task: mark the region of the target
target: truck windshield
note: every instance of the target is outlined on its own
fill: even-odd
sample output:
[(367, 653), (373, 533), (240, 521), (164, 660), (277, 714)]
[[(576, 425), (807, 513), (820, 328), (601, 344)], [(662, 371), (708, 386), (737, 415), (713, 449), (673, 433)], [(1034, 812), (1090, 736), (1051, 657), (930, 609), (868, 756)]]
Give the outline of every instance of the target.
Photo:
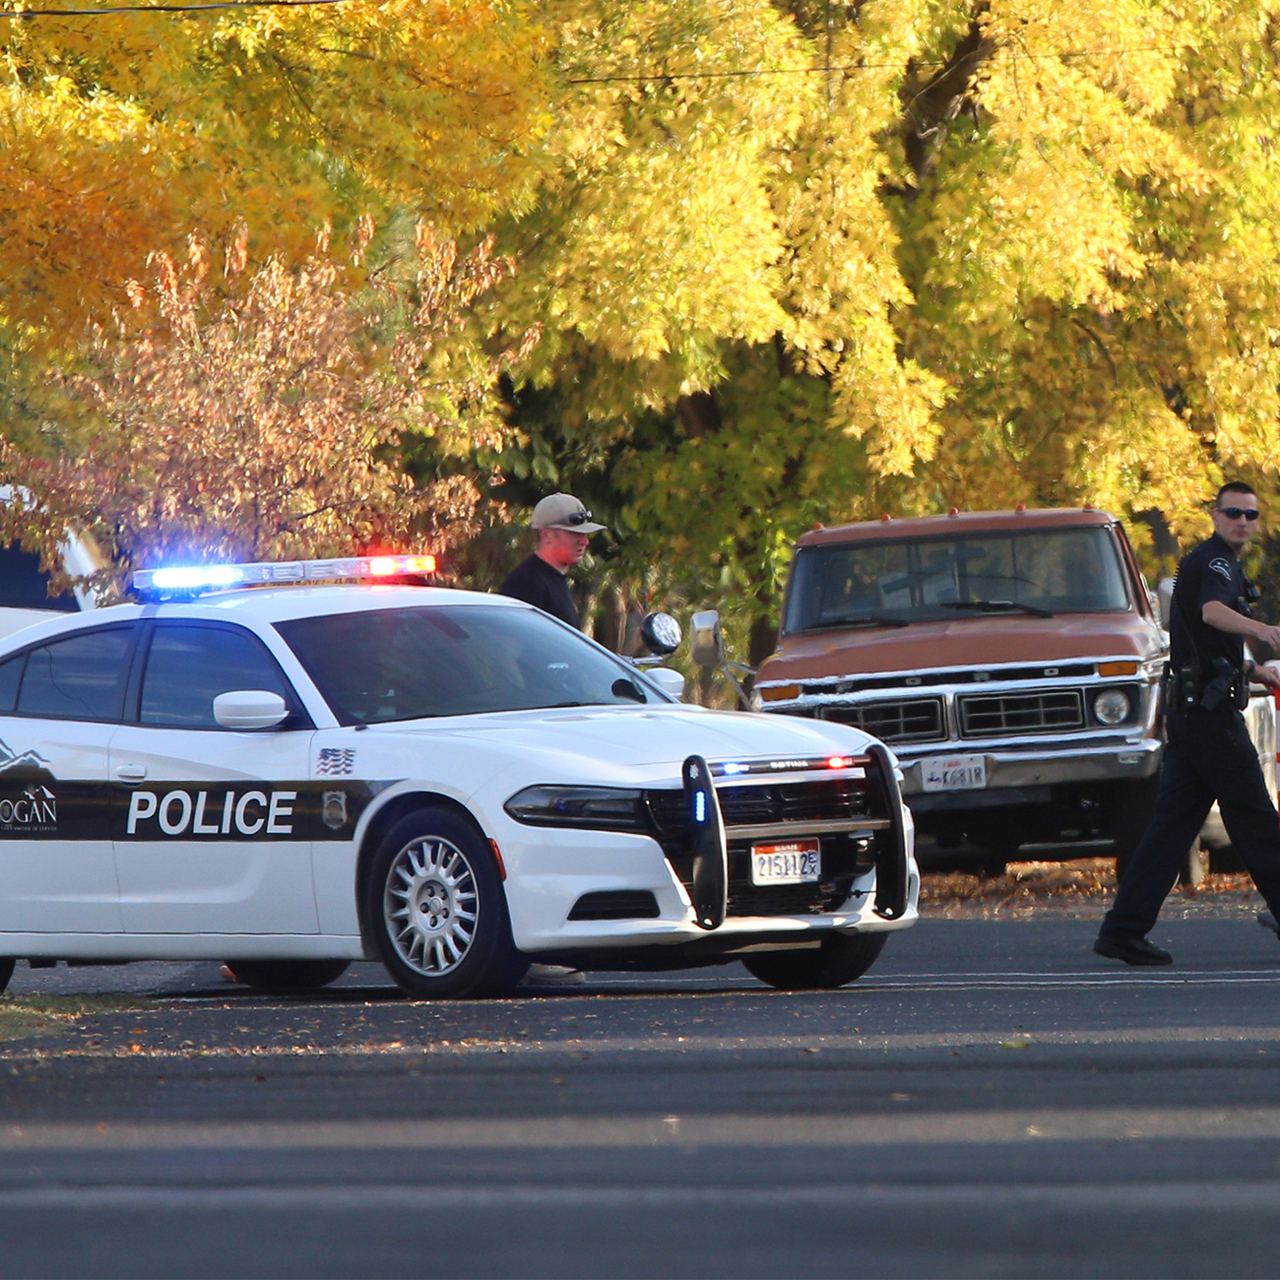
[(1083, 528), (989, 533), (905, 541), (856, 542), (805, 547), (798, 552), (793, 566), (784, 627), (789, 632), (846, 626), (897, 625), (909, 622), (1005, 613), (1009, 615), (1083, 613), (1129, 610), (1130, 604), (1123, 567), (1109, 528), (1096, 526)]

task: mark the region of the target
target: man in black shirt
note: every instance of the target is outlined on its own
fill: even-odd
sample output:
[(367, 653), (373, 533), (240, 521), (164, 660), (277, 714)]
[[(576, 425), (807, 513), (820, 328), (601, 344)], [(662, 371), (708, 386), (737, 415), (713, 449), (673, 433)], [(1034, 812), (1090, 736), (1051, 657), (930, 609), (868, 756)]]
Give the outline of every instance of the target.
[(500, 593), (527, 602), (580, 630), (580, 618), (566, 580), (567, 570), (580, 562), (587, 548), (589, 535), (606, 527), (591, 521), (591, 514), (580, 501), (568, 494), (554, 494), (542, 499), (533, 510), (532, 523), (537, 539), (536, 549), (510, 573), (500, 588)]
[(1238, 558), (1257, 530), (1258, 499), (1249, 486), (1235, 481), (1220, 489), (1212, 514), (1215, 534), (1190, 552), (1179, 567), (1171, 608), (1171, 689), (1166, 690), (1167, 741), (1155, 814), (1125, 873), (1093, 947), (1097, 953), (1135, 965), (1167, 965), (1173, 957), (1145, 938), (1176, 880), (1179, 864), (1198, 835), (1215, 798), (1233, 846), (1242, 856), (1275, 921), (1280, 903), (1280, 832), (1256, 752), (1240, 712), (1250, 680), (1280, 689), (1277, 674), (1244, 658), (1245, 641), (1262, 642), (1280, 652), (1280, 629), (1252, 618), (1249, 603), (1252, 593)]

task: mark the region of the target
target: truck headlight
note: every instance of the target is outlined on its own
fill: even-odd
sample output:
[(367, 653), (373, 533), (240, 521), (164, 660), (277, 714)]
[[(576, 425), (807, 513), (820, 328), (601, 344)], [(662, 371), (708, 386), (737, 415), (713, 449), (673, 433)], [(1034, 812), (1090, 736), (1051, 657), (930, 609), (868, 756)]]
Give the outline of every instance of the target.
[(577, 827), (612, 830), (648, 830), (642, 793), (637, 789), (545, 784), (527, 787), (509, 798), (503, 807), (510, 817), (523, 824), (557, 827)]
[(1132, 705), (1128, 694), (1118, 689), (1106, 689), (1095, 695), (1093, 701), (1093, 714), (1100, 723), (1107, 725), (1117, 725), (1122, 723), (1129, 717)]

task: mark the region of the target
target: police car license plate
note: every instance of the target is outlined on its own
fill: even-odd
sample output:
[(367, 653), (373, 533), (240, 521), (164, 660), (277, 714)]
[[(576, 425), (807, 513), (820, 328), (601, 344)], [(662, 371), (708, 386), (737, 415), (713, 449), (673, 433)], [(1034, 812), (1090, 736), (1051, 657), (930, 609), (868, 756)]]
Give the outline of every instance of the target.
[(922, 790), (926, 792), (981, 789), (986, 788), (985, 756), (980, 754), (925, 758), (920, 764)]
[(819, 839), (811, 838), (773, 844), (756, 844), (751, 847), (751, 876), (753, 885), (783, 885), (816, 882), (820, 877), (821, 866)]

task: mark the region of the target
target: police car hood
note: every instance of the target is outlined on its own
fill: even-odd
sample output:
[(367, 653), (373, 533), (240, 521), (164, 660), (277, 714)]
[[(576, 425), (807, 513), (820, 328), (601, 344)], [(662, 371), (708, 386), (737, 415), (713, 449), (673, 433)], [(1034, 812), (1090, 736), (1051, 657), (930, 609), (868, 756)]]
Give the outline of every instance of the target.
[(420, 738), (435, 750), (449, 742), (536, 765), (550, 779), (558, 761), (567, 777), (595, 773), (617, 776), (620, 770), (636, 769), (647, 774), (656, 766), (664, 773), (695, 753), (710, 761), (813, 758), (834, 754), (859, 754), (876, 740), (849, 726), (778, 715), (711, 711), (675, 705), (650, 708), (584, 707), (473, 716), (395, 729), (397, 739)]

